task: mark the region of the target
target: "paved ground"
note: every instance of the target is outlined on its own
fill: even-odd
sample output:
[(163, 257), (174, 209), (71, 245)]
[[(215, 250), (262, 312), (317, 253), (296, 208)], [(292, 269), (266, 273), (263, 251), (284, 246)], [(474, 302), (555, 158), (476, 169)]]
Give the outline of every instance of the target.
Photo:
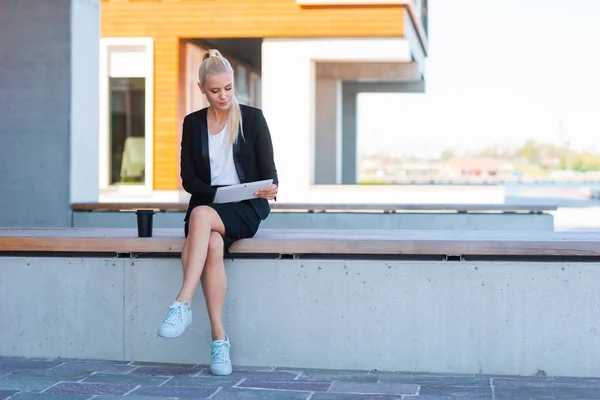
[(475, 375), (448, 375), (397, 373), (373, 371), (305, 370), (287, 368), (237, 368), (230, 377), (213, 377), (205, 366), (86, 360), (0, 358), (0, 400), (72, 400), (128, 398), (142, 400), (176, 399), (257, 400), (281, 399), (286, 400), (411, 400), (486, 400), (490, 399), (503, 400), (585, 400), (600, 399), (600, 379), (491, 376)]

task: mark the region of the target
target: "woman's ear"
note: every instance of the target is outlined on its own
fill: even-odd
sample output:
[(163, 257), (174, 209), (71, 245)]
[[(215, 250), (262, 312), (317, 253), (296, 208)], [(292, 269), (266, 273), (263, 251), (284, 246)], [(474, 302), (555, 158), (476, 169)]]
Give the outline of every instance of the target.
[(205, 94), (204, 90), (203, 90), (201, 82), (198, 82), (197, 84), (202, 94)]

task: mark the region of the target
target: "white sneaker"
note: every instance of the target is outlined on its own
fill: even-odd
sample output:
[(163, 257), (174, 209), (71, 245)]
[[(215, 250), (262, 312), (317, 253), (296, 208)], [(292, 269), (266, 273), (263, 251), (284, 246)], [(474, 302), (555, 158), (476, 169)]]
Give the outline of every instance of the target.
[(165, 338), (178, 338), (192, 322), (192, 313), (189, 301), (180, 302), (176, 301), (172, 303), (166, 316), (159, 328), (158, 332), (158, 336)]

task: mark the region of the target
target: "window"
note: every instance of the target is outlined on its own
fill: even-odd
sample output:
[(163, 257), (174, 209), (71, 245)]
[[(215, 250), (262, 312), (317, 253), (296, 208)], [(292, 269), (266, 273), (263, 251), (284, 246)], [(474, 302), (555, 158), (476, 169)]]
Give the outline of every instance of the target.
[(111, 39), (101, 39), (100, 75), (100, 190), (116, 189), (119, 193), (137, 195), (152, 192), (153, 151), (153, 62), (152, 39), (133, 38)]

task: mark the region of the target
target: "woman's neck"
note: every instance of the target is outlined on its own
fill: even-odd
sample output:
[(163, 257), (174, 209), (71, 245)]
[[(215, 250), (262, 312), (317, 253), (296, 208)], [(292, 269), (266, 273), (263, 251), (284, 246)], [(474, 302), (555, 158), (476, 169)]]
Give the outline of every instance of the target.
[(209, 106), (208, 113), (209, 118), (213, 119), (219, 123), (221, 123), (225, 121), (228, 115), (229, 111), (227, 110), (219, 110)]

